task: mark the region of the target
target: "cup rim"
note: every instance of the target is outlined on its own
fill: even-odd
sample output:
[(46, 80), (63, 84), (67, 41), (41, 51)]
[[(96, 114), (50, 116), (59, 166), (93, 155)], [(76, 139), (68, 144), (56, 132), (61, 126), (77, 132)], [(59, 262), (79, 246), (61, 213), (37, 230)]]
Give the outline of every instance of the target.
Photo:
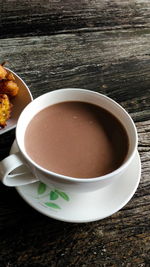
[[(126, 110), (119, 104), (114, 100), (107, 96), (98, 92), (89, 90), (88, 89), (72, 88), (61, 88), (63, 89), (59, 89), (51, 91), (41, 95), (40, 96), (36, 98), (27, 105), (22, 112), (19, 117), (16, 128), (16, 140), (18, 147), (22, 154), (27, 160), (31, 164), (38, 169), (46, 174), (55, 176), (56, 178), (60, 178), (68, 181), (77, 182), (77, 181), (83, 183), (87, 182), (89, 183), (94, 181), (105, 180), (112, 177), (117, 175), (120, 173), (129, 165), (133, 158), (137, 150), (138, 138), (137, 131), (133, 120)], [(39, 165), (33, 160), (30, 158), (26, 151), (24, 152), (18, 141), (19, 136), (18, 131), (19, 124), (21, 120), (22, 114), (25, 113), (29, 106), (32, 106), (33, 102), (36, 101), (43, 96), (45, 96), (45, 97), (50, 94), (57, 91), (59, 94), (59, 91), (66, 91), (70, 90), (77, 90), (83, 93), (84, 92), (95, 94), (95, 95), (100, 96), (110, 101), (119, 108), (123, 111), (130, 121), (134, 130), (135, 136), (135, 142), (134, 147), (130, 154), (128, 159), (123, 162), (120, 167), (119, 167), (113, 171), (104, 175), (96, 177), (85, 178), (81, 178), (73, 177), (57, 173), (46, 169)]]

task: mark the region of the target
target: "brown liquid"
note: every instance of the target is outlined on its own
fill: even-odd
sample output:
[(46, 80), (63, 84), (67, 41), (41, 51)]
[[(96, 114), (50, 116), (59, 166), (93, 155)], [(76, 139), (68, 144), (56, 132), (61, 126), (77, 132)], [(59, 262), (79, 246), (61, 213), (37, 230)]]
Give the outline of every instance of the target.
[(25, 147), (28, 154), (34, 161), (44, 168), (54, 172), (68, 176), (80, 178), (89, 178), (101, 176), (111, 172), (120, 166), (125, 159), (128, 149), (128, 138), (125, 130), (122, 125), (112, 114), (97, 106), (92, 104), (81, 102), (69, 101), (71, 102), (63, 102), (48, 107), (36, 114), (27, 127), (25, 135)]

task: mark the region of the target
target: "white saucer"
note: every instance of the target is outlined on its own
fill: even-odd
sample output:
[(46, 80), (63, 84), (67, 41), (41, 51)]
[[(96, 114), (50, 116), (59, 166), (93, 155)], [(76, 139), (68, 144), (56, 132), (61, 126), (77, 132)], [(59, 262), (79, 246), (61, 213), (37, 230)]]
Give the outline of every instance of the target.
[[(43, 184), (39, 182), (32, 184), (24, 186), (20, 186), (16, 188), (21, 197), (30, 205), (35, 209), (43, 214), (55, 219), (68, 222), (81, 223), (86, 222), (90, 222), (103, 219), (113, 214), (118, 211), (127, 204), (134, 194), (138, 186), (140, 180), (141, 172), (141, 165), (140, 158), (138, 152), (137, 152), (127, 171), (118, 179), (113, 183), (106, 187), (99, 190), (95, 192), (87, 193), (77, 193), (61, 192), (58, 190), (53, 188), (49, 188)], [(10, 154), (15, 153), (18, 151), (17, 147), (15, 142), (14, 142), (11, 149)]]

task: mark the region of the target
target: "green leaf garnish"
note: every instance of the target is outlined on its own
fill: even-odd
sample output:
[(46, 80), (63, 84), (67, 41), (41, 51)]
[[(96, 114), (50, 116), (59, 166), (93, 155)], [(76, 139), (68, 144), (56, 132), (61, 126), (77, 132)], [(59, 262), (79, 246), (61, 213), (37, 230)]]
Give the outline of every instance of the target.
[(43, 194), (46, 190), (46, 185), (44, 183), (40, 182), (38, 186), (38, 194)]
[(65, 200), (68, 201), (70, 200), (68, 195), (64, 192), (60, 191), (56, 189), (55, 192), (61, 197)]
[(61, 209), (60, 206), (54, 203), (50, 202), (46, 202), (45, 205), (47, 205), (49, 207), (56, 209)]
[(50, 194), (50, 200), (54, 200), (58, 199), (59, 196), (57, 192), (53, 191), (51, 191)]

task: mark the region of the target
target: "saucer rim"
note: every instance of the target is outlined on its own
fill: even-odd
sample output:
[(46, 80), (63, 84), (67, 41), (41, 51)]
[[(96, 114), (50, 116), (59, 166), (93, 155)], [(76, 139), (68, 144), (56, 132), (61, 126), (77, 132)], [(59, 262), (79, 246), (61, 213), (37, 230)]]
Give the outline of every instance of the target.
[[(122, 209), (131, 199), (135, 193), (138, 187), (140, 181), (141, 173), (141, 163), (140, 156), (138, 150), (137, 150), (135, 154), (135, 156), (129, 166), (130, 168), (130, 166), (135, 159), (136, 158), (137, 158), (138, 172), (136, 182), (133, 190), (132, 193), (130, 193), (129, 197), (125, 199), (126, 200), (119, 205), (118, 205), (116, 209), (114, 209), (111, 213), (106, 216), (100, 216), (93, 218), (79, 219), (72, 219), (66, 218), (61, 215), (62, 216), (59, 216), (59, 212), (57, 215), (51, 214), (51, 211), (49, 211), (49, 214), (44, 211), (44, 208), (43, 210), (39, 208), (37, 204), (32, 204), (35, 203), (31, 201), (21, 192), (20, 187), (21, 186), (16, 187), (16, 189), (19, 194), (27, 204), (28, 204), (34, 209), (44, 215), (52, 219), (53, 219), (65, 222), (74, 223), (86, 223), (91, 222), (98, 221), (111, 216), (115, 213)], [(13, 148), (14, 143), (13, 143), (11, 151)], [(93, 193), (94, 195), (94, 192)]]

